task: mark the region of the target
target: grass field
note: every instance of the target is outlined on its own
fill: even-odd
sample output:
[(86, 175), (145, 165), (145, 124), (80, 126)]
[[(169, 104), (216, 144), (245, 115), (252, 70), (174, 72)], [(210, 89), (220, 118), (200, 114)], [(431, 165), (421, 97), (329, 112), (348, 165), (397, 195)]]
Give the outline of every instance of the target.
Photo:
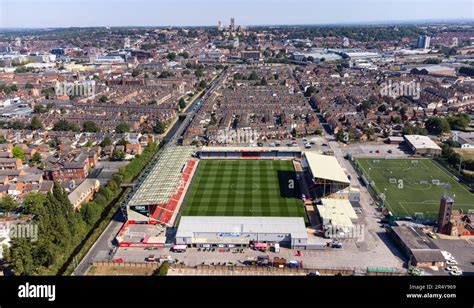
[(474, 195), (463, 185), (459, 183), (449, 174), (434, 162), (427, 159), (412, 160), (406, 159), (390, 159), (386, 160), (380, 159), (373, 158), (369, 159), (357, 159), (357, 162), (370, 182), (374, 181), (374, 188), (378, 194), (384, 193), (386, 196), (385, 206), (395, 215), (400, 216), (412, 216), (416, 213), (423, 213), (425, 218), (429, 218), (437, 217), (440, 199), (444, 192), (445, 183), (449, 183), (450, 187), (448, 192), (454, 199), (455, 209), (464, 209), (462, 210), (474, 209)]
[[(296, 175), (291, 161), (275, 160), (202, 160), (188, 192), (184, 206), (183, 216), (261, 216), (292, 217), (303, 217), (306, 221), (306, 216), (296, 179)], [(293, 180), (295, 188), (289, 188), (289, 180)]]

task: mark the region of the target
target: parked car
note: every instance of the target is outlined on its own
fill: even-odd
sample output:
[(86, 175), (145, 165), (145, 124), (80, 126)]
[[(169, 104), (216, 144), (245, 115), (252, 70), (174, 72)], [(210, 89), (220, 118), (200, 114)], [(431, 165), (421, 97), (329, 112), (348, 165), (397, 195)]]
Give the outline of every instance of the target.
[(317, 271), (315, 272), (310, 272), (306, 275), (309, 276), (321, 276), (319, 272)]
[(463, 274), (462, 271), (458, 270), (457, 271), (453, 271), (449, 272), (450, 275), (455, 276), (461, 276)]
[(458, 271), (459, 269), (458, 267), (454, 265), (451, 265), (447, 267), (446, 266), (446, 270), (450, 272), (453, 271)]
[(153, 263), (157, 262), (156, 257), (153, 255), (149, 255), (146, 259), (145, 257), (145, 261), (149, 263)]

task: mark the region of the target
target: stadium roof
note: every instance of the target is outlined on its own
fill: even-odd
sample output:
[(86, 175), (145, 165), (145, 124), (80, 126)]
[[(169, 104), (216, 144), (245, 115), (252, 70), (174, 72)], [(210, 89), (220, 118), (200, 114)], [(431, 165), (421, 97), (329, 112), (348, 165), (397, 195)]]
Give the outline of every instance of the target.
[(307, 234), (303, 217), (246, 217), (200, 216), (184, 216), (181, 217), (176, 237), (193, 237), (194, 233), (202, 232), (239, 234), (244, 233), (290, 233), (293, 238), (307, 238)]
[(353, 220), (357, 219), (357, 215), (354, 210), (349, 200), (345, 199), (321, 199), (322, 205), (317, 205), (317, 208), (321, 217), (324, 225), (327, 220), (328, 224), (338, 227), (353, 227), (352, 219)]
[(301, 149), (298, 147), (248, 147), (240, 146), (242, 147), (237, 146), (219, 147), (212, 147), (204, 146), (206, 147), (202, 147), (201, 152), (301, 152)]
[(174, 193), (181, 178), (181, 171), (191, 157), (191, 155), (196, 149), (195, 147), (175, 146), (167, 146), (162, 152), (147, 175), (143, 182), (137, 184), (138, 187), (128, 203), (128, 206), (153, 205), (158, 204), (167, 203)]
[(319, 178), (328, 180), (350, 184), (350, 182), (347, 177), (347, 176), (335, 157), (331, 156), (318, 154), (311, 152), (305, 152), (305, 156), (312, 173), (315, 178)]

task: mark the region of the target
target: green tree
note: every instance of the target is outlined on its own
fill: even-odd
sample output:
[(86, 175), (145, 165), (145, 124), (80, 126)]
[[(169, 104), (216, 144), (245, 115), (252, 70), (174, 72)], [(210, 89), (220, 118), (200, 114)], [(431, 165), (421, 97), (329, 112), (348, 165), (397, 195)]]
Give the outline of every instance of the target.
[(106, 103), (107, 101), (107, 97), (104, 95), (103, 95), (99, 98), (99, 102), (102, 103)]
[(167, 57), (168, 60), (173, 61), (176, 59), (176, 53), (172, 52), (169, 52), (166, 57)]
[(18, 208), (19, 206), (19, 204), (9, 195), (5, 195), (0, 201), (0, 209), (8, 214), (12, 212)]
[(40, 120), (38, 116), (33, 116), (28, 127), (31, 130), (39, 130), (43, 129), (43, 124), (41, 120)]
[(436, 134), (440, 134), (449, 133), (450, 131), (450, 126), (446, 118), (436, 117), (431, 117), (426, 121), (425, 126), (427, 130), (431, 133)]
[(37, 164), (41, 162), (42, 161), (42, 157), (40, 153), (39, 152), (35, 152), (32, 157), (31, 160), (31, 162)]
[(189, 53), (185, 51), (181, 53), (179, 53), (179, 56), (185, 59), (188, 59), (189, 57)]
[(93, 202), (89, 202), (82, 206), (80, 211), (82, 218), (86, 224), (87, 223), (89, 226), (93, 226), (100, 217), (101, 214), (103, 209), (101, 206)]
[(200, 78), (204, 76), (203, 70), (201, 69), (197, 69), (195, 72), (195, 76), (198, 78)]
[(99, 127), (95, 122), (91, 121), (85, 121), (84, 123), (83, 121), (82, 130), (84, 132), (92, 132), (97, 133), (95, 132), (100, 132), (100, 128)]
[(207, 82), (205, 80), (201, 80), (199, 84), (199, 88), (204, 89), (207, 87)]
[(157, 120), (154, 127), (153, 126), (153, 131), (157, 134), (163, 134), (165, 130), (166, 127), (165, 127), (164, 123), (159, 120)]
[(129, 124), (125, 122), (123, 122), (116, 126), (115, 131), (116, 133), (121, 134), (129, 132), (130, 130), (131, 129)]
[(112, 141), (110, 137), (106, 136), (102, 141), (100, 144), (101, 147), (103, 148), (107, 146), (110, 146), (112, 143)]
[(7, 126), (11, 129), (16, 130), (22, 130), (25, 128), (25, 124), (22, 121), (16, 120), (12, 122), (9, 122), (11, 123)]
[(184, 109), (186, 106), (186, 102), (184, 98), (180, 98), (179, 102), (178, 104), (180, 109)]
[(459, 114), (455, 115), (447, 117), (447, 120), (451, 129), (454, 130), (465, 130), (468, 126), (470, 122), (470, 118), (469, 115), (465, 114)]
[(111, 157), (109, 158), (113, 161), (121, 161), (125, 159), (125, 153), (122, 151), (113, 151)]
[(25, 157), (25, 155), (23, 151), (20, 147), (16, 146), (15, 145), (12, 149), (12, 154), (14, 158), (24, 159)]
[(140, 70), (138, 69), (133, 69), (132, 72), (132, 77), (136, 77), (140, 75)]

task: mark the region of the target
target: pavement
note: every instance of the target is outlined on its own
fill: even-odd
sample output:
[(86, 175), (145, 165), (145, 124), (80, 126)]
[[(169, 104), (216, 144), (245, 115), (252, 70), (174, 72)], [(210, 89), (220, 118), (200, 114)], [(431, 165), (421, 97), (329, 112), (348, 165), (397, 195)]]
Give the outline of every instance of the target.
[(118, 213), (114, 216), (112, 220), (89, 251), (75, 269), (72, 275), (77, 276), (83, 276), (86, 272), (92, 262), (96, 260), (106, 260), (110, 259), (109, 254), (115, 248), (114, 241), (116, 236), (122, 227), (125, 221), (123, 217), (122, 211), (118, 211)]

